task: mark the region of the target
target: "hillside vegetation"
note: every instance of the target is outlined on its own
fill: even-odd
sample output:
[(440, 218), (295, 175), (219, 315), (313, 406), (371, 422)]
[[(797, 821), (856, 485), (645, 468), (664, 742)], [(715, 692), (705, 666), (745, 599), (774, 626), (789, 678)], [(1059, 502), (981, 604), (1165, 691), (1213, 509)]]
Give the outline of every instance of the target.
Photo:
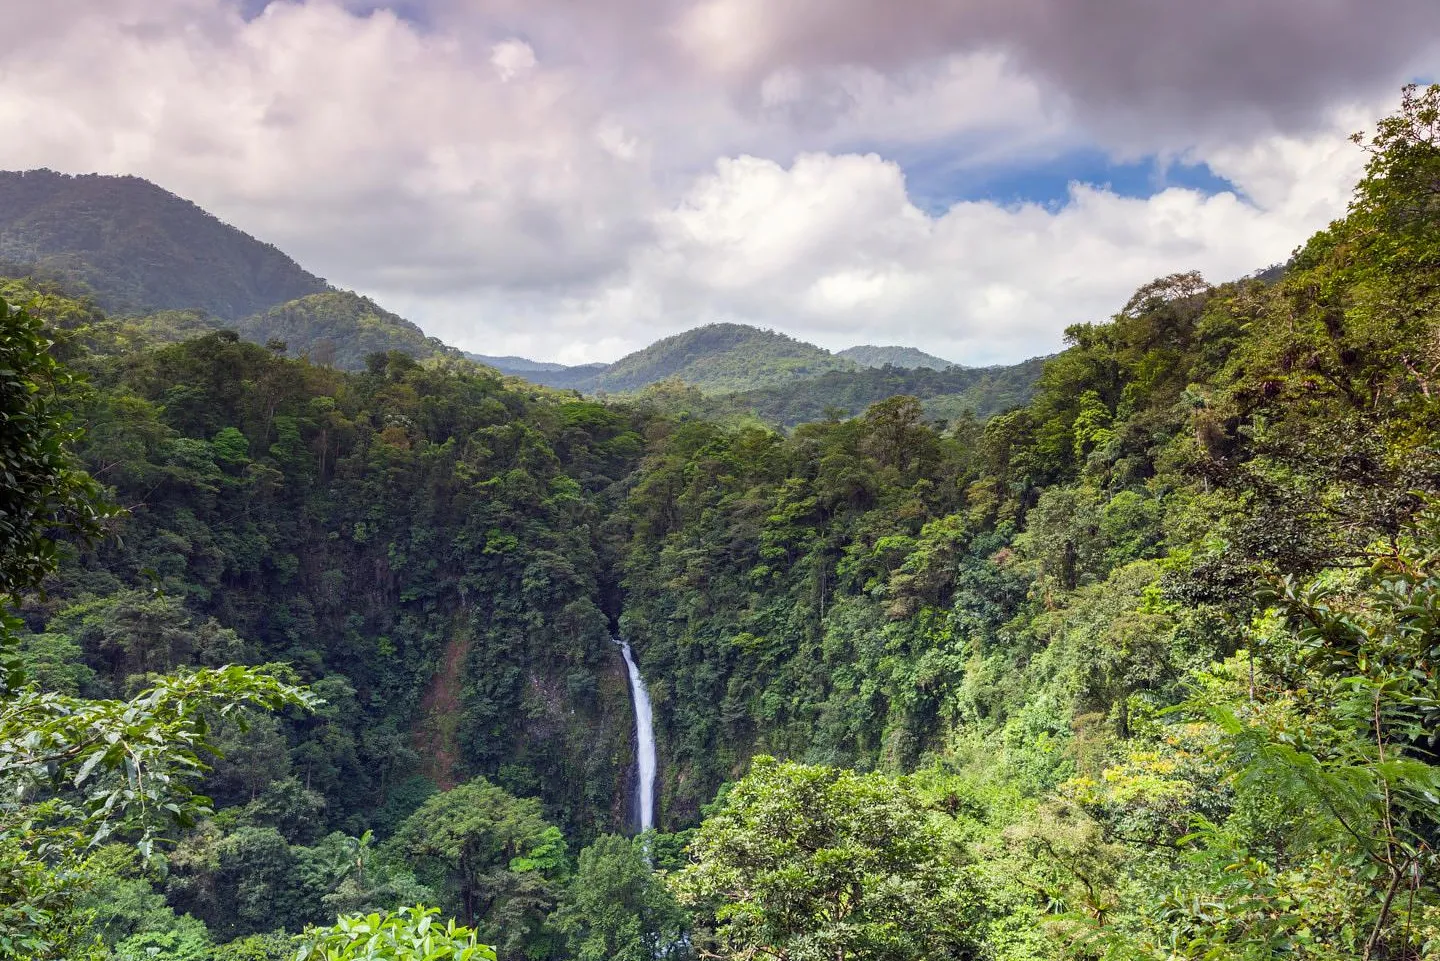
[[(482, 957), (480, 937), (505, 961), (752, 959), (879, 961), (1429, 961), (1440, 947), (1440, 672), (1440, 86), (1412, 91), (1367, 142), (1371, 159), (1346, 214), (1300, 248), (1285, 270), (1218, 286), (1183, 271), (1147, 283), (1109, 319), (1074, 325), (1022, 407), (939, 423), (916, 396), (886, 397), (854, 417), (826, 417), (788, 430), (677, 413), (645, 396), (594, 401), (537, 389), (457, 360), (422, 365), (395, 351), (350, 374), (214, 333), (180, 343), (124, 345), (92, 308), (45, 300), (52, 333), (8, 310), (1, 394), (6, 459), (25, 468), (0, 506), (0, 569), (20, 620), (3, 628), (0, 728), (0, 935), (37, 958), (288, 959), (305, 943), (346, 959), (346, 931), (420, 941), (429, 904), (463, 925), (396, 959)], [(634, 790), (631, 703), (612, 629), (628, 639), (652, 695), (660, 754), (659, 832), (625, 837)], [(127, 774), (131, 747), (174, 782)], [(129, 513), (106, 520), (88, 473)], [(55, 553), (56, 523), (73, 531), (74, 554)], [(208, 743), (222, 750), (211, 770), (189, 763)]]
[(108, 312), (145, 313), (170, 309), (199, 309), (225, 321), (234, 321), (283, 302), (329, 290), (325, 281), (307, 272), (279, 250), (228, 225), (193, 204), (140, 178), (93, 175), (71, 176), (47, 170), (0, 171), (0, 261), (29, 268), (45, 276), (83, 285)]
[(983, 418), (1029, 401), (1044, 360), (1038, 358), (1015, 365), (980, 368), (959, 368), (910, 348), (855, 348), (835, 354), (779, 334), (740, 325), (722, 324), (699, 328), (660, 341), (613, 364), (567, 367), (511, 358), (475, 358), (534, 382), (590, 393), (634, 393), (655, 409), (729, 421), (752, 419), (775, 426), (792, 427), (808, 421), (856, 415), (875, 402), (901, 394), (922, 398), (928, 415), (945, 421), (970, 414)]
[(839, 351), (835, 355), (851, 360), (864, 367), (878, 368), (888, 366), (907, 369), (924, 368), (936, 370), (943, 370), (955, 364), (912, 347), (860, 345)]
[(32, 286), (90, 295), (96, 307), (111, 314), (123, 314), (140, 335), (161, 343), (206, 330), (232, 329), (254, 343), (283, 342), (291, 352), (349, 370), (361, 369), (369, 353), (399, 350), (418, 359), (460, 355), (407, 320), (352, 292), (334, 290), (276, 249), (221, 222), (197, 206), (136, 177), (72, 176), (43, 171), (0, 172), (0, 260), (11, 274), (30, 273)]
[(380, 307), (371, 300), (349, 291), (329, 291), (291, 301), (239, 321), (231, 327), (246, 339), (261, 344), (276, 340), (283, 342), (291, 353), (308, 355), (316, 363), (352, 370), (362, 369), (369, 354), (399, 351), (417, 359), (447, 356), (460, 357), (460, 352), (425, 334), (418, 326)]
[(846, 417), (862, 414), (870, 405), (901, 394), (922, 400), (926, 416), (948, 422), (968, 413), (982, 419), (1028, 402), (1032, 397), (1046, 359), (1036, 358), (1019, 364), (984, 368), (904, 369), (892, 365), (856, 371), (833, 371), (805, 381), (730, 394), (725, 399), (767, 423), (790, 427), (835, 415)]
[(815, 346), (775, 332), (737, 324), (711, 324), (662, 339), (599, 370), (582, 367), (520, 373), (537, 382), (587, 392), (627, 393), (667, 380), (678, 380), (709, 393), (722, 393), (778, 385), (816, 376), (828, 371), (856, 369), (856, 365)]

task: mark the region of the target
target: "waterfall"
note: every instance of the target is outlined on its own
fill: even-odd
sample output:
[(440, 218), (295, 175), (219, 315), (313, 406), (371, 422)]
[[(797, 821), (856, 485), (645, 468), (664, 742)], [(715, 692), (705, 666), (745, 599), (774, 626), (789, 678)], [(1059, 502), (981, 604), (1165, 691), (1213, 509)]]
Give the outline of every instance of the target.
[(642, 832), (655, 828), (654, 817), (655, 787), (657, 770), (656, 749), (653, 730), (653, 714), (650, 699), (642, 676), (634, 659), (628, 642), (616, 637), (615, 642), (620, 646), (628, 672), (634, 708), (636, 733), (638, 777), (637, 782), (637, 805), (639, 827)]

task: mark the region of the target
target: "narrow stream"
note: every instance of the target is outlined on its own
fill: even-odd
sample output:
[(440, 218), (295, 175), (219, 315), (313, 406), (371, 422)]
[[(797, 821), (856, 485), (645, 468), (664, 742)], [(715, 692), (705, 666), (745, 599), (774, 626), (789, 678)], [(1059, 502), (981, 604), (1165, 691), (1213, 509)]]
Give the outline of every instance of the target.
[(640, 831), (647, 831), (655, 828), (654, 817), (655, 789), (657, 770), (656, 750), (653, 728), (653, 712), (647, 689), (627, 641), (617, 637), (615, 641), (621, 649), (628, 672), (635, 717), (638, 772), (636, 806)]

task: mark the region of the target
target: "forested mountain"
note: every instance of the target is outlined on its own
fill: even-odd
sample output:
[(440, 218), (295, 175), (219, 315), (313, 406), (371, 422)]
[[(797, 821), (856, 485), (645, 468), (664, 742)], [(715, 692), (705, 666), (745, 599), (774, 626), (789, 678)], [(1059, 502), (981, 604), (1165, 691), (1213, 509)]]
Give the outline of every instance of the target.
[(711, 324), (662, 339), (599, 370), (584, 367), (516, 372), (545, 385), (577, 389), (587, 393), (603, 392), (616, 393), (632, 392), (662, 381), (676, 379), (708, 393), (722, 393), (784, 384), (838, 370), (855, 370), (856, 365), (815, 346), (775, 332), (737, 324)]
[(924, 400), (927, 415), (948, 421), (967, 412), (983, 418), (1029, 401), (1044, 361), (1040, 357), (1016, 365), (963, 369), (909, 347), (857, 347), (832, 355), (817, 347), (774, 333), (740, 325), (722, 324), (699, 328), (662, 340), (611, 365), (562, 366), (517, 358), (466, 356), (537, 383), (587, 392), (639, 393), (660, 410), (693, 412), (713, 419), (735, 420), (752, 417), (771, 425), (789, 427), (830, 416), (854, 416), (875, 402), (904, 393)]
[[(906, 368), (895, 365), (833, 369), (796, 368), (786, 356), (799, 343), (782, 337), (779, 354), (769, 350), (777, 336), (743, 327), (736, 331), (701, 328), (658, 343), (611, 366), (589, 365), (571, 367), (466, 355), (503, 371), (544, 385), (594, 392), (603, 381), (641, 384), (626, 391), (656, 409), (673, 414), (685, 413), (725, 421), (755, 419), (772, 426), (793, 427), (809, 421), (857, 415), (873, 403), (901, 394), (921, 398), (928, 416), (946, 421), (970, 414), (983, 418), (1030, 401), (1045, 360), (1039, 357), (1018, 364), (983, 368), (966, 368), (948, 365), (942, 371), (923, 366)], [(736, 383), (769, 383), (765, 386), (730, 389)], [(666, 369), (677, 371), (659, 378)]]
[(848, 417), (862, 413), (870, 405), (900, 394), (922, 399), (927, 416), (948, 422), (968, 412), (983, 418), (1027, 403), (1033, 395), (1046, 358), (1035, 358), (1019, 364), (984, 368), (949, 367), (941, 371), (920, 366), (909, 370), (891, 365), (856, 371), (832, 371), (808, 380), (729, 395), (723, 399), (769, 423), (788, 427), (823, 419), (833, 413)]
[[(1371, 160), (1346, 214), (1299, 249), (1285, 271), (1216, 286), (1183, 272), (1146, 284), (1110, 319), (1075, 325), (1020, 407), (940, 422), (917, 396), (883, 397), (855, 417), (824, 416), (787, 431), (673, 410), (646, 394), (595, 401), (521, 384), (464, 362), (380, 355), (348, 373), (215, 333), (163, 345), (55, 293), (34, 302), (39, 320), (8, 311), (0, 351), (1, 450), (16, 479), (0, 502), (0, 575), (21, 619), (0, 629), (0, 934), (37, 958), (290, 959), (298, 946), (356, 959), (356, 930), (418, 943), (427, 903), (479, 931), (435, 929), (442, 947), (389, 952), (396, 958), (454, 958), (478, 936), (510, 959), (846, 958), (850, 961), (1173, 961), (1187, 959), (1429, 961), (1440, 944), (1440, 765), (1433, 750), (1440, 733), (1440, 338), (1440, 87), (1412, 92), (1370, 140)], [(627, 638), (654, 702), (660, 761), (659, 832), (632, 841), (632, 705), (612, 629)], [(1003, 371), (897, 371), (860, 372), (915, 384), (1023, 389)], [(675, 344), (629, 370), (686, 369)], [(750, 333), (704, 329), (684, 343), (749, 342)], [(751, 371), (696, 363), (719, 384)], [(107, 518), (89, 476), (127, 511)], [(190, 763), (211, 743), (223, 750), (210, 771)], [(74, 548), (62, 559), (48, 541), (68, 530)], [(803, 367), (802, 349), (762, 340)]]
[(900, 346), (886, 346), (860, 345), (836, 352), (836, 356), (851, 360), (864, 367), (877, 368), (888, 366), (907, 369), (924, 368), (943, 370), (955, 364), (912, 347)]
[(466, 352), (465, 356), (474, 361), (508, 373), (565, 371), (583, 367), (597, 372), (607, 366), (603, 364), (569, 365), (551, 362), (535, 361), (513, 355), (497, 356), (485, 355)]
[(853, 365), (822, 349), (776, 332), (735, 324), (712, 324), (662, 339), (640, 351), (624, 357), (595, 376), (586, 386), (593, 390), (620, 392), (635, 390), (661, 380), (675, 378), (710, 392), (764, 387), (819, 375), (827, 371), (850, 369)]
[(459, 354), (408, 321), (351, 292), (334, 290), (275, 248), (232, 228), (193, 204), (137, 177), (71, 176), (40, 170), (0, 173), (0, 261), (72, 291), (88, 293), (100, 308), (136, 318), (135, 325), (165, 341), (168, 330), (232, 329), (254, 343), (284, 342), (289, 350), (344, 369), (360, 369), (369, 353), (400, 350), (418, 359)]
[(225, 321), (237, 320), (286, 301), (329, 290), (325, 281), (308, 273), (282, 252), (220, 221), (195, 205), (141, 178), (94, 175), (71, 176), (47, 170), (0, 171), (0, 261), (35, 269), (42, 275), (83, 284), (102, 307), (112, 312), (145, 313), (170, 309), (199, 309)]
[(460, 357), (460, 352), (425, 334), (418, 326), (381, 308), (370, 299), (349, 291), (327, 291), (288, 302), (239, 321), (232, 326), (243, 338), (262, 345), (277, 340), (284, 343), (292, 353), (309, 355), (316, 363), (352, 370), (361, 369), (369, 354), (399, 351), (417, 359), (447, 356)]
[[(220, 221), (194, 204), (140, 178), (93, 175), (70, 176), (47, 170), (0, 171), (0, 261), (12, 275), (21, 270), (91, 296), (107, 312), (140, 316), (160, 314), (161, 339), (183, 311), (185, 328), (233, 329), (252, 342), (283, 341), (292, 353), (311, 355), (316, 361), (356, 371), (369, 353), (400, 350), (418, 359), (459, 354), (409, 321), (352, 292), (334, 290), (279, 251)], [(716, 324), (666, 338), (615, 363), (568, 366), (513, 357), (470, 356), (473, 360), (548, 386), (621, 393), (675, 377), (711, 393), (767, 388), (855, 366), (944, 367), (949, 364), (908, 347), (857, 347), (837, 355), (774, 332), (732, 324)]]

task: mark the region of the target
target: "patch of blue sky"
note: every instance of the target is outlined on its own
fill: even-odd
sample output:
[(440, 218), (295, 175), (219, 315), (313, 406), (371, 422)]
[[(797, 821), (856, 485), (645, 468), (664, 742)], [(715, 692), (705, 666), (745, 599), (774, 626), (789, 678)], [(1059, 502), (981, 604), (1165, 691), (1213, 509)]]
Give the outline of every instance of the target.
[[(428, 22), (423, 0), (365, 0), (361, 2), (356, 1), (344, 4), (350, 12), (360, 16), (366, 16), (378, 10), (388, 10), (401, 19), (422, 27), (426, 26)], [(282, 0), (239, 0), (239, 6), (242, 17), (249, 21), (259, 16), (270, 4)]]
[(1023, 160), (1010, 165), (968, 166), (956, 163), (953, 157), (923, 157), (897, 158), (905, 171), (909, 193), (916, 204), (931, 213), (940, 213), (959, 201), (986, 201), (1008, 206), (1031, 203), (1057, 209), (1069, 200), (1072, 182), (1100, 187), (1123, 197), (1144, 199), (1173, 187), (1192, 189), (1208, 195), (1238, 191), (1233, 184), (1213, 172), (1207, 165), (1183, 163), (1152, 156), (1133, 161), (1118, 162), (1099, 150), (1082, 149), (1039, 160)]

